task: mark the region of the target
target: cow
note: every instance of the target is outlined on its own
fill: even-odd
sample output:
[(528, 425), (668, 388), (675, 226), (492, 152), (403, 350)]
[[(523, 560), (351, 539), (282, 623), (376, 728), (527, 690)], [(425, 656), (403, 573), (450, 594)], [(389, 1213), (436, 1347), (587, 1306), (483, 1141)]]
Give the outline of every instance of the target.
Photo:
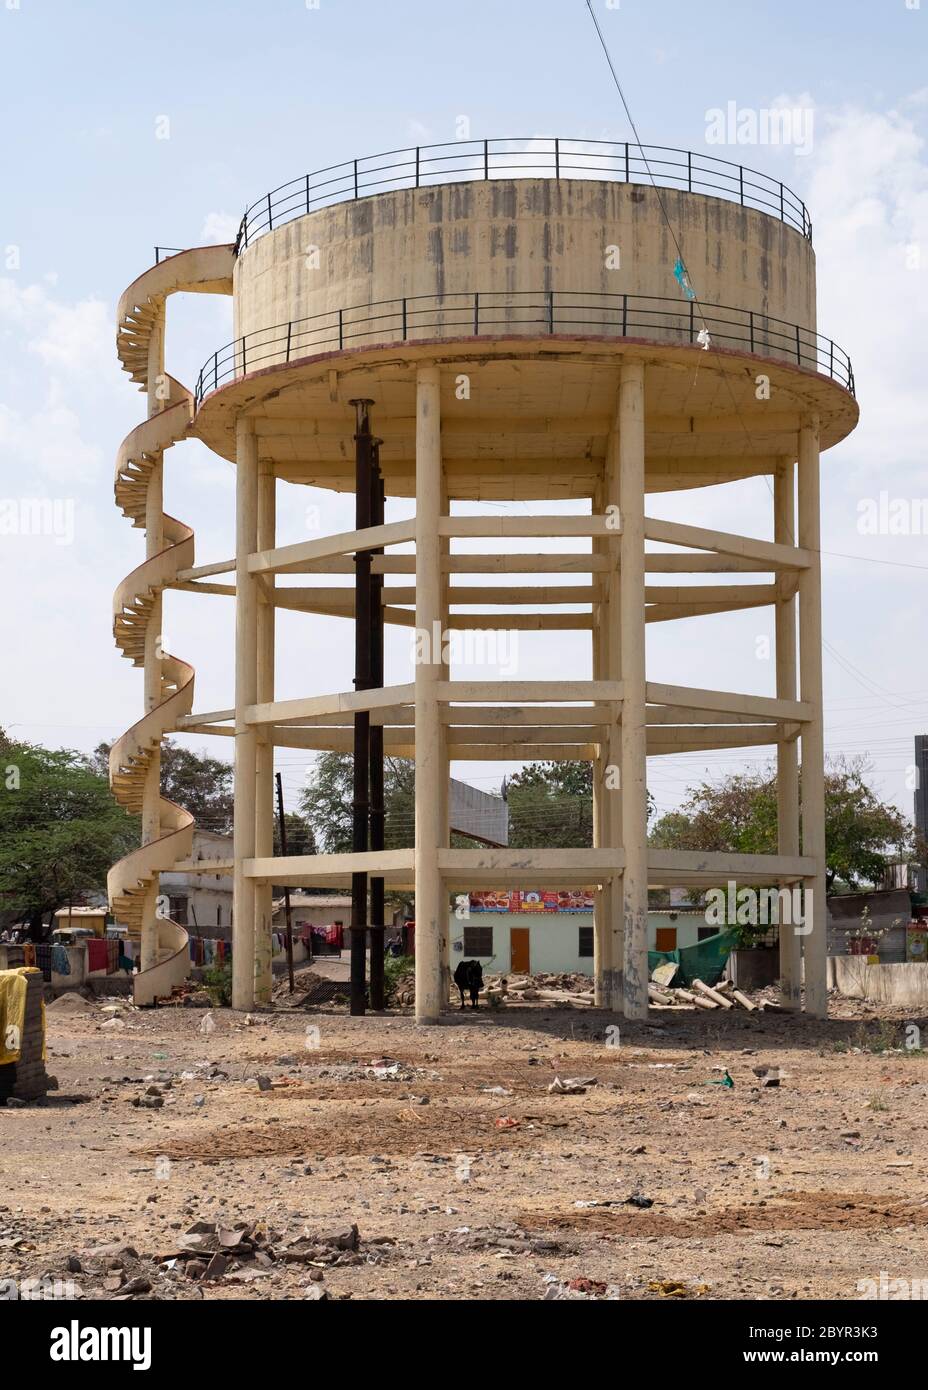
[(453, 977), (455, 983), (459, 989), (461, 997), (461, 1010), (465, 1009), (465, 991), (469, 992), (473, 1009), (478, 1008), (478, 995), (484, 984), (481, 962), (473, 960), (460, 961), (456, 968)]

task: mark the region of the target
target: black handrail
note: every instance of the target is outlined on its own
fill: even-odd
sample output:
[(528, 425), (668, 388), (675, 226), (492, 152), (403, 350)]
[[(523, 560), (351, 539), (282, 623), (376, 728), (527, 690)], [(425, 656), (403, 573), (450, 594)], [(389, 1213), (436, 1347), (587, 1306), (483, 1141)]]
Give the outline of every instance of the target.
[(591, 141), (541, 137), (512, 137), (498, 140), (460, 141), (394, 150), (318, 170), (276, 187), (244, 211), (236, 242), (236, 253), (248, 247), (259, 235), (326, 205), (398, 188), (413, 188), (464, 180), (542, 176), (588, 178), (639, 184), (649, 184), (652, 177), (658, 186), (718, 196), (776, 217), (811, 241), (812, 225), (806, 206), (785, 184), (760, 172), (719, 158), (661, 146), (639, 146), (631, 142)]
[(169, 247), (155, 246), (155, 265), (159, 264), (162, 259), (167, 259), (176, 254), (181, 253), (184, 248), (173, 248)]
[(622, 339), (640, 337), (657, 342), (695, 344), (706, 327), (710, 341), (763, 357), (781, 357), (832, 379), (855, 395), (854, 373), (849, 356), (830, 339), (801, 327), (756, 311), (723, 305), (695, 303), (676, 298), (616, 293), (547, 290), (535, 292), (483, 291), (411, 296), (333, 310), (256, 331), (236, 339), (215, 352), (200, 371), (196, 388), (196, 404), (225, 382), (265, 366), (286, 364), (321, 352), (439, 337), (468, 338), (498, 333), (534, 336), (561, 334)]

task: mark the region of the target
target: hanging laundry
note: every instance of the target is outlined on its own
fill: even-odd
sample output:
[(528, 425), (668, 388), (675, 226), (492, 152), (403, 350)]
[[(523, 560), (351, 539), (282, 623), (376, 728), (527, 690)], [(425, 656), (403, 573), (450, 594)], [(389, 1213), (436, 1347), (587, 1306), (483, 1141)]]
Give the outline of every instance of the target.
[[(67, 948), (60, 944), (56, 944), (51, 947), (51, 954), (50, 967), (52, 972), (61, 975), (69, 975), (71, 971), (70, 960)], [(103, 965), (105, 969), (105, 948), (104, 946)]]
[(95, 938), (88, 940), (86, 944), (87, 956), (87, 965), (88, 971), (93, 972), (102, 970), (106, 971), (108, 967), (107, 952), (107, 944), (103, 939)]
[(41, 943), (36, 945), (35, 949), (36, 955), (36, 967), (42, 970), (43, 978), (48, 983), (51, 979), (52, 946), (48, 943)]

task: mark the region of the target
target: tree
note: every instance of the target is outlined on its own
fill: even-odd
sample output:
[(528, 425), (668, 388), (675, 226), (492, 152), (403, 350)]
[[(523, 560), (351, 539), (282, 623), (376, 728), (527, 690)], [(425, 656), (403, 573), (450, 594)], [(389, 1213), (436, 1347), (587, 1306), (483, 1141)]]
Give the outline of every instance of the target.
[[(912, 849), (911, 826), (894, 806), (880, 802), (867, 783), (868, 765), (865, 758), (830, 758), (825, 775), (826, 887), (831, 893), (839, 881), (854, 889), (879, 883), (891, 854), (906, 854)], [(769, 854), (777, 853), (777, 784), (775, 767), (770, 766), (757, 772), (736, 774), (717, 783), (707, 782), (689, 789), (689, 798), (680, 810), (666, 814), (657, 822), (649, 840), (653, 847), (714, 852)]]
[(591, 847), (593, 842), (593, 770), (590, 762), (555, 761), (530, 763), (506, 781), (506, 792), (509, 809), (509, 844), (516, 848), (557, 847)]
[[(164, 739), (161, 746), (161, 794), (180, 805), (194, 817), (197, 828), (223, 834), (232, 833), (234, 800), (233, 787), (233, 768), (230, 763), (180, 746), (169, 739)], [(102, 775), (108, 775), (109, 744), (102, 743), (94, 750), (93, 765)]]
[[(300, 799), (300, 807), (315, 841), (327, 853), (345, 853), (352, 850), (353, 758), (351, 754), (332, 751), (321, 753), (315, 762), (311, 778)], [(385, 844), (388, 849), (411, 847), (414, 843), (414, 765), (411, 760), (386, 757), (385, 762), (384, 791), (385, 817)]]
[[(285, 812), (284, 817), (287, 840), (287, 856), (300, 855), (312, 855), (317, 852), (312, 829), (304, 817), (294, 812)], [(280, 856), (282, 852), (278, 817), (275, 810), (273, 840), (274, 856)]]
[(138, 818), (131, 817), (114, 802), (107, 782), (90, 760), (71, 750), (51, 750), (35, 745), (10, 741), (0, 732), (0, 903), (5, 911), (14, 911), (28, 920), (33, 937), (40, 935), (43, 918), (70, 902), (78, 901), (86, 892), (102, 889), (110, 866), (139, 842)]
[[(530, 762), (519, 772), (504, 782), (503, 790), (509, 804), (509, 844), (516, 848), (556, 847), (567, 848), (585, 848), (593, 845), (593, 764), (585, 761)], [(652, 815), (653, 801), (649, 792), (647, 796), (648, 818)], [(620, 792), (617, 784), (608, 794), (619, 796)]]

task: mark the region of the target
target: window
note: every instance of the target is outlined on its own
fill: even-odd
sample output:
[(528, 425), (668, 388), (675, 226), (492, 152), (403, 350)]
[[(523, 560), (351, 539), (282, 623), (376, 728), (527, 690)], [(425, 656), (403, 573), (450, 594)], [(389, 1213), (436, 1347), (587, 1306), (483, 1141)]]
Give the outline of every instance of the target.
[(702, 941), (719, 934), (719, 928), (715, 926), (709, 926), (708, 925), (698, 927), (697, 941)]
[(594, 928), (591, 926), (581, 926), (578, 930), (578, 954), (580, 958), (592, 958), (594, 954)]
[(677, 944), (677, 929), (674, 927), (658, 927), (656, 930), (656, 936), (655, 947), (656, 951), (664, 953), (671, 953), (676, 950)]
[(187, 922), (188, 900), (186, 896), (181, 897), (169, 897), (169, 912), (171, 919), (181, 926), (186, 926)]
[(483, 927), (465, 926), (463, 934), (464, 946), (464, 954), (469, 957), (493, 957), (493, 926)]
[(217, 927), (221, 927), (222, 923), (222, 912), (221, 905), (217, 905), (216, 912), (216, 923)]

